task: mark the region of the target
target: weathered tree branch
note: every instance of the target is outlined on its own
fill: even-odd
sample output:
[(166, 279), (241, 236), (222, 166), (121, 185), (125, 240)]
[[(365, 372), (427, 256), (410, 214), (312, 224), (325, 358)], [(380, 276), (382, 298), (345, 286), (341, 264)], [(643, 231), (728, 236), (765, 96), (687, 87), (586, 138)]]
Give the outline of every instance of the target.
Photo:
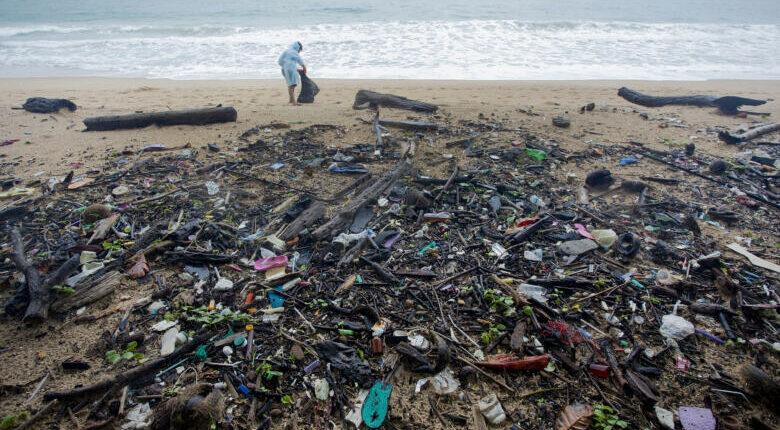
[(339, 213), (334, 216), (325, 224), (321, 226), (312, 233), (312, 237), (319, 240), (328, 236), (338, 230), (342, 229), (352, 218), (357, 210), (380, 196), (384, 191), (395, 183), (411, 166), (411, 160), (404, 158), (398, 162), (396, 166), (385, 174), (369, 187), (362, 192), (344, 207)]
[(24, 315), (23, 319), (43, 320), (47, 318), (50, 297), (48, 288), (44, 288), (39, 273), (35, 267), (26, 260), (24, 253), (24, 247), (19, 229), (14, 227), (10, 235), (13, 246), (12, 258), (18, 270), (24, 274), (30, 299), (30, 302)]

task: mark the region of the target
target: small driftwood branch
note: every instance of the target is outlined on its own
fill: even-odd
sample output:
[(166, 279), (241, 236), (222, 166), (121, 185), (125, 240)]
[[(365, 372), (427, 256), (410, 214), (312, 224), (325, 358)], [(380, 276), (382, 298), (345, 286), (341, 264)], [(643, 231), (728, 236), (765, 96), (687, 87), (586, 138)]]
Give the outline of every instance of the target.
[(48, 288), (44, 288), (38, 271), (25, 259), (24, 247), (19, 229), (15, 227), (11, 232), (10, 237), (13, 245), (12, 258), (17, 269), (24, 274), (30, 299), (30, 302), (26, 310), (23, 320), (43, 320), (47, 318), (50, 298)]
[(75, 254), (64, 263), (52, 274), (44, 281), (44, 288), (50, 288), (55, 285), (62, 283), (70, 274), (80, 266), (80, 254)]
[(433, 201), (438, 201), (439, 199), (446, 191), (451, 185), (457, 176), (459, 172), (459, 168), (460, 167), (456, 166), (453, 172), (447, 181), (444, 185), (442, 189), (436, 196)]
[(36, 413), (27, 420), (19, 425), (16, 429), (18, 430), (30, 428), (32, 424), (39, 420), (42, 417), (51, 411), (58, 403), (57, 401), (52, 401), (43, 407)]
[(185, 355), (193, 352), (211, 336), (207, 332), (196, 337), (169, 355), (152, 360), (115, 376), (92, 385), (77, 388), (72, 390), (50, 391), (44, 394), (44, 399), (61, 399), (78, 398), (91, 395), (110, 388), (114, 387), (118, 388), (130, 384), (148, 374), (166, 367), (180, 359)]

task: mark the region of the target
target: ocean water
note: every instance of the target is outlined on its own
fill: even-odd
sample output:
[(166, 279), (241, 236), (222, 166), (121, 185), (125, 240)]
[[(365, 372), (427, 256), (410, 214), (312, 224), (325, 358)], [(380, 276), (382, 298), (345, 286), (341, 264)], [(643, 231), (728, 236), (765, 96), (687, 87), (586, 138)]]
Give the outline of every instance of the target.
[(304, 45), (303, 55), (312, 78), (465, 79), (660, 79), (780, 79), (780, 0), (507, 0), (302, 0), (291, 2), (260, 0), (233, 0), (225, 2), (210, 0), (0, 0), (0, 76), (109, 76), (196, 79), (281, 78), (276, 61), (282, 50), (297, 39)]

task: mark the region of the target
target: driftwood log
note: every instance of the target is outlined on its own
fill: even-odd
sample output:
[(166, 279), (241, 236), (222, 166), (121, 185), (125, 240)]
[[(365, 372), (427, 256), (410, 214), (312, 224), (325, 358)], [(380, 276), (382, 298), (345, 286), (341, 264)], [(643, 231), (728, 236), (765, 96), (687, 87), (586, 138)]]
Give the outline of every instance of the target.
[(297, 216), (287, 227), (284, 232), (280, 235), (280, 239), (287, 241), (294, 239), (302, 231), (312, 225), (318, 220), (324, 216), (326, 211), (325, 205), (321, 202), (317, 201), (310, 204), (311, 205)]
[(400, 129), (419, 131), (433, 131), (438, 130), (439, 127), (438, 124), (430, 122), (406, 121), (386, 120), (380, 119), (378, 123), (382, 126), (385, 127), (402, 128)]
[(312, 237), (317, 240), (322, 239), (343, 228), (349, 223), (359, 209), (377, 198), (386, 190), (390, 187), (404, 174), (410, 169), (412, 163), (408, 158), (404, 158), (398, 162), (394, 168), (388, 171), (346, 205), (342, 209), (339, 213), (333, 216), (330, 221), (319, 227), (312, 233)]
[(625, 87), (621, 87), (618, 92), (618, 95), (623, 98), (632, 103), (647, 107), (659, 107), (669, 105), (683, 105), (705, 107), (715, 107), (725, 114), (732, 115), (739, 113), (739, 109), (742, 105), (751, 106), (764, 105), (766, 101), (733, 96), (718, 97), (707, 95), (675, 96), (655, 96), (645, 95)]
[(92, 395), (98, 392), (112, 388), (119, 388), (125, 385), (131, 385), (135, 381), (150, 373), (166, 367), (182, 358), (184, 356), (193, 352), (203, 343), (209, 339), (210, 334), (205, 333), (195, 337), (174, 352), (167, 356), (151, 360), (142, 365), (133, 368), (108, 379), (106, 379), (95, 384), (70, 390), (56, 391), (50, 391), (44, 394), (44, 399), (60, 399), (77, 398)]
[(734, 134), (724, 131), (719, 132), (718, 136), (721, 141), (730, 144), (735, 144), (748, 141), (761, 136), (767, 134), (777, 131), (780, 131), (780, 123), (773, 123), (757, 127), (740, 134)]
[(366, 90), (360, 90), (356, 93), (353, 109), (367, 109), (365, 108), (376, 109), (379, 107), (383, 107), (431, 113), (437, 111), (438, 107), (432, 104), (409, 99), (404, 97), (388, 94), (378, 93)]
[(232, 107), (214, 107), (206, 108), (160, 112), (139, 113), (126, 115), (93, 117), (87, 118), (83, 121), (86, 126), (86, 131), (104, 131), (109, 130), (142, 128), (152, 125), (164, 126), (173, 125), (198, 125), (237, 121), (237, 111)]

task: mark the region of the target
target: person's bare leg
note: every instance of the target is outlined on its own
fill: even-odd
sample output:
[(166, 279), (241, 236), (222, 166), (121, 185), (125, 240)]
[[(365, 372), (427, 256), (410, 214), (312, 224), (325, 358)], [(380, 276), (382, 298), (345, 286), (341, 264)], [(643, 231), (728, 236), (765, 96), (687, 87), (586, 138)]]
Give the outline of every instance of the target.
[(289, 102), (291, 104), (295, 105), (299, 105), (295, 99), (294, 97), (295, 85), (291, 85), (293, 86), (288, 86)]

